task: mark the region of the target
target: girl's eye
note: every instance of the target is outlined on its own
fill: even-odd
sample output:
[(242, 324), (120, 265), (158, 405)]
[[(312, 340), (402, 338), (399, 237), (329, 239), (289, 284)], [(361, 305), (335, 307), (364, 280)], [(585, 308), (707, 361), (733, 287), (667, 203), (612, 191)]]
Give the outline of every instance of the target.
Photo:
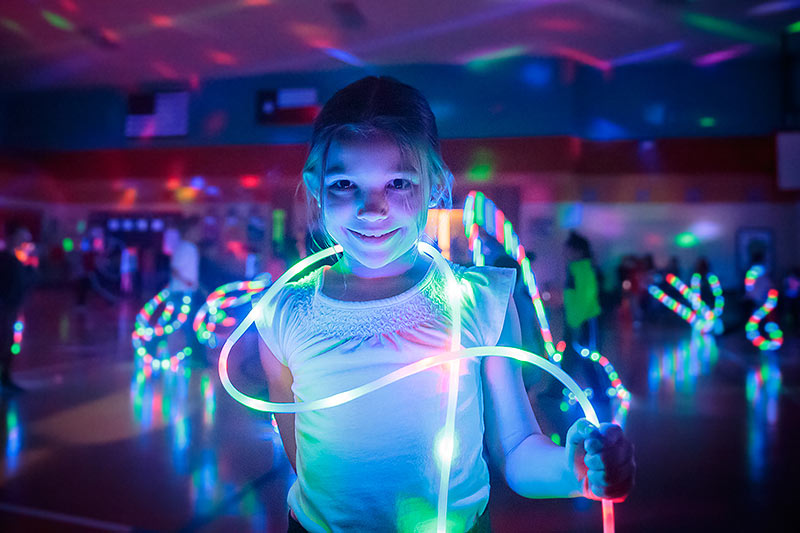
[(400, 178), (396, 178), (390, 182), (389, 186), (393, 189), (398, 190), (403, 190), (411, 188), (411, 181), (407, 179)]
[(341, 179), (334, 182), (329, 186), (332, 190), (337, 191), (345, 191), (354, 188), (354, 184), (349, 180)]

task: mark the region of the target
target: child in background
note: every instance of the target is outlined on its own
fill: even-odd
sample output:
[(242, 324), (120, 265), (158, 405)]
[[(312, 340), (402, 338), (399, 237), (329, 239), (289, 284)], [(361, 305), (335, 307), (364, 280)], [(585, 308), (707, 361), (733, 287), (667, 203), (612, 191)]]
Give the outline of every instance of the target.
[[(426, 100), (416, 89), (387, 77), (365, 77), (333, 95), (316, 120), (303, 177), (312, 218), (344, 252), (333, 266), (320, 268), (280, 290), (273, 320), (257, 317), (261, 355), (272, 401), (309, 401), (362, 385), (408, 364), (447, 350), (451, 324), (442, 275), (417, 246), (423, 235), (428, 208), (449, 208), (452, 176), (441, 157), (435, 119)], [(435, 450), (444, 426), (447, 398), (448, 367), (444, 366), (411, 376), (344, 405), (310, 412), (276, 415), (284, 448), (298, 478), (289, 491), (290, 531), (435, 531), (440, 466)], [(632, 486), (635, 468), (631, 445), (617, 425), (605, 424), (597, 429), (581, 418), (570, 429), (563, 449), (541, 433), (524, 388), (518, 365), (503, 357), (485, 357), (462, 361), (447, 512), (448, 532), (488, 531), (489, 460), (518, 494), (533, 498), (578, 496), (623, 499)], [(462, 346), (520, 345), (520, 328), (512, 296), (516, 272), (510, 268), (451, 266), (459, 282), (470, 287), (462, 301)]]

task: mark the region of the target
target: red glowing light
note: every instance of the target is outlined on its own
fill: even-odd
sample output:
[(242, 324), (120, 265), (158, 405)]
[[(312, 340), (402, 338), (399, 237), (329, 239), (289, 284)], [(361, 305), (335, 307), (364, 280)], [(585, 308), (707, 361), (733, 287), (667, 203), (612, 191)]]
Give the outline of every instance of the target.
[(150, 22), (154, 27), (165, 28), (174, 26), (174, 21), (171, 17), (164, 15), (150, 15)]
[(260, 177), (256, 175), (249, 174), (247, 175), (242, 175), (240, 178), (240, 184), (245, 188), (253, 188), (257, 187), (260, 183)]
[(154, 61), (152, 64), (154, 70), (160, 75), (166, 78), (177, 78), (178, 74), (177, 70), (163, 61)]
[(234, 255), (236, 259), (243, 261), (247, 258), (247, 251), (245, 246), (243, 242), (237, 241), (231, 241), (227, 243), (226, 248)]
[(208, 57), (215, 63), (221, 65), (234, 65), (237, 61), (235, 57), (229, 53), (218, 50), (210, 50), (208, 53)]
[(605, 71), (610, 71), (612, 67), (609, 61), (605, 61), (578, 50), (566, 47), (556, 47), (554, 51), (558, 55), (599, 69)]
[(80, 9), (79, 8), (76, 3), (72, 0), (60, 0), (60, 4), (63, 9), (70, 12), (74, 13), (78, 11)]
[(562, 340), (561, 342), (560, 340), (556, 346), (556, 349), (557, 351), (562, 353), (565, 351), (566, 347), (566, 342)]
[(167, 189), (168, 190), (172, 191), (176, 190), (180, 187), (181, 183), (180, 179), (175, 177), (172, 177), (167, 180), (165, 185)]

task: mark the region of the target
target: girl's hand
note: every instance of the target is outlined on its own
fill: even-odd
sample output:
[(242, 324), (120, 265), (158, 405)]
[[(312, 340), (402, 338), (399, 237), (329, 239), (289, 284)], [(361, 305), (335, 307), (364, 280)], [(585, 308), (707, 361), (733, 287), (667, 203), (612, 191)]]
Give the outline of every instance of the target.
[(581, 418), (570, 427), (566, 439), (566, 448), (568, 464), (577, 478), (582, 484), (584, 497), (597, 500), (606, 499), (619, 502), (624, 500), (633, 486), (636, 468), (633, 452), (633, 446), (618, 425), (606, 423), (601, 424), (599, 428), (595, 427), (586, 418)]

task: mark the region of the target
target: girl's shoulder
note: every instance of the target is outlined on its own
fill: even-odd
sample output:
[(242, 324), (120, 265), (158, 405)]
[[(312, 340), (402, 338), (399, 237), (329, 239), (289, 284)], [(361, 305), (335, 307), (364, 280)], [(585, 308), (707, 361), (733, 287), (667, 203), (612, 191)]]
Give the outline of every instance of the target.
[(512, 268), (489, 266), (467, 266), (451, 263), (451, 267), (456, 277), (460, 279), (479, 286), (492, 286), (496, 284), (503, 289), (507, 286), (513, 287), (516, 280), (516, 270)]

